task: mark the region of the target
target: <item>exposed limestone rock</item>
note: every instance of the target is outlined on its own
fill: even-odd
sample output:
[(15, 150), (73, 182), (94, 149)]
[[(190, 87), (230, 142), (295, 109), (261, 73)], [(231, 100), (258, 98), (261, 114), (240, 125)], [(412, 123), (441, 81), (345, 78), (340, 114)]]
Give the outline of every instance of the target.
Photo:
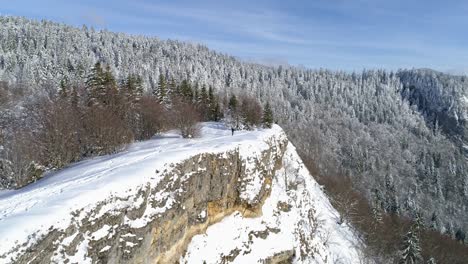
[(268, 264), (288, 264), (293, 262), (293, 257), (294, 259), (295, 254), (294, 250), (288, 250), (279, 253), (265, 260), (263, 263)]
[[(164, 168), (155, 168), (155, 173), (164, 177), (154, 188), (149, 183), (141, 188), (135, 195), (124, 198), (120, 197), (112, 197), (92, 207), (73, 212), (73, 221), (65, 230), (52, 227), (47, 236), (35, 239), (37, 243), (29, 245), (26, 251), (20, 252), (20, 256), (16, 261), (20, 263), (87, 263), (175, 263), (184, 252), (192, 237), (205, 231), (208, 226), (219, 221), (235, 211), (240, 211), (246, 218), (260, 215), (262, 202), (268, 197), (271, 187), (271, 179), (277, 169), (281, 167), (282, 157), (286, 148), (287, 140), (286, 136), (272, 137), (267, 143), (269, 147), (261, 152), (246, 156), (238, 149), (216, 154), (210, 153), (199, 154), (176, 164), (169, 164)], [(116, 208), (108, 210), (109, 204)]]
[(272, 179), (270, 196), (263, 202), (261, 214), (254, 218), (248, 218), (237, 212), (227, 216), (219, 222), (209, 226), (204, 233), (194, 236), (188, 245), (185, 253), (180, 259), (180, 263), (186, 264), (197, 263), (215, 264), (222, 263), (311, 263), (323, 264), (328, 263), (360, 263), (360, 259), (358, 249), (360, 245), (349, 226), (336, 223), (339, 215), (323, 192), (321, 187), (312, 177), (292, 145), (288, 144), (287, 149), (282, 158), (283, 163)]

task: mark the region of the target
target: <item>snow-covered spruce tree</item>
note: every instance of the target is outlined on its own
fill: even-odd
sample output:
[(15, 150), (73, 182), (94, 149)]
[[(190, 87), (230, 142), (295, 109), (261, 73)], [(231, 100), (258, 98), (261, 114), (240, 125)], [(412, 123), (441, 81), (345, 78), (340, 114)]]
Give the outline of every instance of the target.
[[(206, 105), (208, 104), (208, 95), (206, 87), (206, 85), (202, 85), (202, 86), (200, 90), (199, 103)], [(211, 92), (209, 93), (211, 94), (213, 93), (212, 88), (210, 88)]]
[(402, 248), (400, 252), (400, 257), (399, 264), (416, 264), (424, 262), (421, 255), (421, 251), (419, 237), (419, 230), (414, 224), (406, 234), (403, 241)]
[(180, 92), (178, 88), (179, 87), (176, 82), (174, 78), (175, 77), (172, 77), (168, 84), (168, 86), (167, 95), (169, 99), (167, 100), (171, 101), (176, 97), (180, 95)]
[(187, 102), (192, 102), (193, 98), (193, 90), (190, 83), (185, 79), (181, 82), (179, 89), (179, 94), (181, 98)]
[(92, 106), (99, 105), (104, 89), (105, 91), (104, 84), (104, 72), (103, 70), (100, 62), (96, 62), (90, 73), (86, 82), (87, 91), (88, 95), (88, 100), (87, 105), (91, 107)]
[(69, 84), (66, 78), (65, 78), (60, 81), (59, 93), (60, 97), (65, 98), (67, 98), (69, 94)]
[(160, 103), (164, 104), (168, 104), (169, 103), (168, 99), (167, 88), (167, 84), (165, 78), (161, 73), (159, 76), (159, 78), (158, 83), (156, 88), (153, 92), (153, 95), (158, 99)]

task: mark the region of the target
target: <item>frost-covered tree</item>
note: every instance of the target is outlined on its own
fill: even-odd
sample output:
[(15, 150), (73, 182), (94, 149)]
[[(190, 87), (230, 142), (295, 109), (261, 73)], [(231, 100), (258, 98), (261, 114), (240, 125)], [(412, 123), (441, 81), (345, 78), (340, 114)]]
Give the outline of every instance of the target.
[(86, 81), (86, 85), (88, 93), (88, 106), (94, 106), (99, 104), (101, 100), (105, 95), (105, 88), (104, 86), (105, 82), (104, 77), (105, 79), (105, 74), (103, 70), (100, 62), (96, 62), (94, 66), (91, 71), (90, 75)]
[(167, 88), (167, 84), (164, 76), (163, 75), (159, 75), (159, 80), (157, 86), (157, 88), (153, 91), (153, 95), (158, 99), (160, 103), (166, 104), (169, 103), (168, 99)]
[(404, 264), (415, 264), (422, 263), (423, 260), (421, 255), (421, 251), (419, 237), (419, 231), (413, 226), (410, 231), (409, 230), (405, 236), (400, 254), (400, 259), (399, 263)]

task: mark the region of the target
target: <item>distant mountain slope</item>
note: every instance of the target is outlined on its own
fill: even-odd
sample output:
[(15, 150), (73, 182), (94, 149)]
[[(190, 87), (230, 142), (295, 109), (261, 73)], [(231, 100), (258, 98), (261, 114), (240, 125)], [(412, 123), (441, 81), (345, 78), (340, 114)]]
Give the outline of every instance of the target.
[(426, 119), (429, 126), (434, 129), (440, 129), (456, 141), (460, 142), (468, 142), (468, 77), (464, 76), (453, 76), (430, 70), (421, 69), (417, 70), (402, 71), (397, 74), (403, 84), (402, 96), (412, 104), (416, 105), (418, 109)]
[(188, 79), (193, 82), (210, 85), (226, 96), (230, 93), (250, 93), (263, 102), (269, 101), (273, 105), (276, 119), (283, 126), (300, 153), (313, 159), (320, 173), (351, 176), (355, 186), (362, 191), (376, 210), (400, 213), (411, 217), (420, 211), (427, 226), (452, 235), (459, 229), (468, 231), (468, 223), (462, 219), (468, 219), (468, 163), (462, 147), (466, 138), (466, 100), (467, 82), (463, 78), (424, 70), (401, 71), (396, 73), (382, 70), (371, 70), (355, 73), (303, 69), (292, 67), (271, 67), (243, 62), (229, 56), (212, 51), (203, 46), (175, 41), (94, 30), (85, 27), (81, 29), (46, 21), (39, 22), (17, 17), (0, 17), (0, 79), (20, 87), (30, 87), (38, 92), (49, 92), (57, 88), (61, 80), (65, 78), (75, 85), (83, 85), (91, 67), (98, 60), (109, 65), (118, 78), (123, 78), (130, 73), (142, 75), (147, 91), (155, 88), (160, 74), (177, 80)]

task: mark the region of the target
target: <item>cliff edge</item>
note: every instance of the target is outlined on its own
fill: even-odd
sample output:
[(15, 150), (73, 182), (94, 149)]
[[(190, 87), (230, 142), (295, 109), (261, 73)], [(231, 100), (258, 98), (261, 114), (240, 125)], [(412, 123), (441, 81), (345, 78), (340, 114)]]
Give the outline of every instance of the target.
[(218, 263), (222, 262), (253, 263), (276, 263), (303, 262), (330, 263), (337, 260), (352, 264), (358, 257), (356, 238), (348, 227), (336, 224), (337, 215), (318, 185), (309, 174), (296, 152), (279, 126), (253, 131), (238, 131), (232, 137), (229, 130), (219, 123), (203, 123), (202, 137), (197, 139), (182, 139), (175, 133), (166, 133), (148, 141), (133, 144), (121, 153), (87, 160), (72, 165), (20, 190), (0, 192), (0, 263)]

